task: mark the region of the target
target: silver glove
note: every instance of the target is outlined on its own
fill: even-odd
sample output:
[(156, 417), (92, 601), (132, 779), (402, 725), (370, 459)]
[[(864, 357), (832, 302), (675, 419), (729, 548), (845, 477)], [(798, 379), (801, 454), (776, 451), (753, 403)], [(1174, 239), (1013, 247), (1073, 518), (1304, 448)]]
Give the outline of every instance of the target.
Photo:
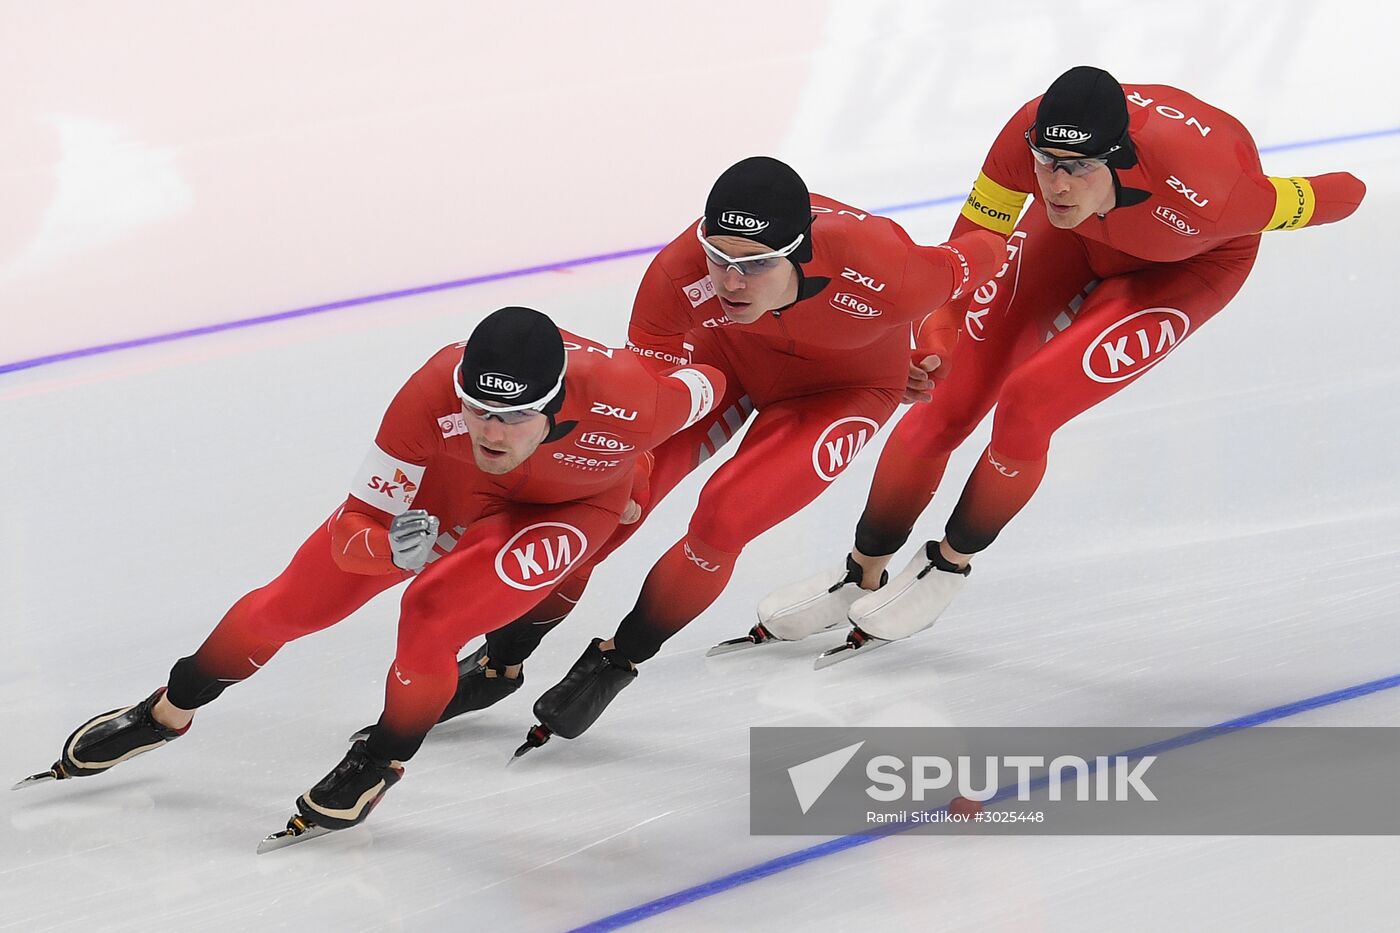
[(439, 531), (439, 519), (424, 510), (418, 509), (405, 512), (394, 517), (388, 529), (389, 544), (393, 563), (402, 570), (416, 572), (426, 564)]

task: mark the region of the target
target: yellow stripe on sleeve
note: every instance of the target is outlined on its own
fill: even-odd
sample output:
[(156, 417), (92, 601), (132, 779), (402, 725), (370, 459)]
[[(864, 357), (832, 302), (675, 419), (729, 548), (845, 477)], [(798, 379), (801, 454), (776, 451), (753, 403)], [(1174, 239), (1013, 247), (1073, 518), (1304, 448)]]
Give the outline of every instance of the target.
[(1309, 180), (1302, 177), (1289, 177), (1285, 178), (1268, 176), (1276, 192), (1276, 203), (1273, 214), (1263, 231), (1282, 230), (1290, 230), (1306, 226), (1312, 218), (1316, 205), (1316, 198)]
[(980, 172), (971, 191), (961, 210), (962, 215), (983, 227), (1003, 235), (1011, 234), (1029, 193), (1005, 188)]

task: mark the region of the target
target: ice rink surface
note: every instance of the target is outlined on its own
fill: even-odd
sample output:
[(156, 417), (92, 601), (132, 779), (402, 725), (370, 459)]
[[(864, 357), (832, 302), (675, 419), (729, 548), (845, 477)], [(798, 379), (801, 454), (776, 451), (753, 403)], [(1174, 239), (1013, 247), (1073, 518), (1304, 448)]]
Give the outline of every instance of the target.
[[(572, 330), (618, 345), (647, 254), (697, 217), (712, 179), (737, 158), (761, 152), (789, 160), (815, 190), (897, 217), (921, 243), (942, 241), (997, 129), (1067, 66), (1093, 62), (1125, 81), (1180, 85), (1249, 125), (1273, 175), (1352, 171), (1370, 186), (1363, 208), (1342, 225), (1266, 236), (1255, 273), (1231, 307), (1149, 376), (1059, 432), (1040, 494), (982, 558), (964, 595), (930, 633), (820, 673), (809, 662), (838, 635), (707, 662), (705, 648), (746, 630), (763, 593), (842, 559), (877, 457), (867, 453), (813, 507), (751, 544), (722, 599), (670, 642), (589, 734), (502, 767), (532, 721), (529, 704), (631, 607), (642, 574), (682, 530), (702, 477), (691, 477), (595, 579), (580, 607), (528, 663), (526, 688), (496, 707), (436, 731), (365, 827), (261, 857), (253, 847), (344, 751), (344, 736), (376, 715), (394, 642), (397, 597), (387, 594), (335, 629), (288, 646), (266, 670), (203, 711), (180, 743), (100, 777), (0, 796), (0, 930), (564, 930), (614, 916), (823, 841), (748, 835), (747, 727), (759, 725), (1158, 725), (1192, 729), (1399, 673), (1400, 378), (1393, 220), (1400, 207), (1397, 7), (1358, 2), (494, 4), (462, 3), (0, 3), (0, 9), (0, 470), (7, 482), (0, 536), (0, 772), (12, 780), (48, 765), (79, 721), (146, 696), (242, 593), (276, 575), (310, 528), (341, 500), (390, 396), (420, 362), (501, 304), (535, 305)], [(1161, 930), (1394, 929), (1400, 840), (1383, 837), (997, 837), (893, 837), (687, 896), (640, 925), (654, 929)], [(1391, 689), (1288, 718), (1289, 725), (1400, 725), (1400, 692)], [(916, 534), (936, 537), (986, 434), (966, 443)], [(74, 351), (208, 326), (205, 335), (59, 359)], [(343, 302), (344, 306), (228, 330), (217, 325)], [(1230, 756), (1229, 736), (1197, 746), (1197, 754)]]

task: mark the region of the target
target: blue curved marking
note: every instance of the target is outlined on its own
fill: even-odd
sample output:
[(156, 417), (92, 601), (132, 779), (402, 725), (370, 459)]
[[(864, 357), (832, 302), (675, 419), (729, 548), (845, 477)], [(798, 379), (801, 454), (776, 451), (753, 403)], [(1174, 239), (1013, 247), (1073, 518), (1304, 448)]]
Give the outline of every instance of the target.
[[(192, 338), (214, 333), (263, 325), (281, 321), (429, 293), (466, 287), (656, 253), (666, 244), (657, 244), (569, 259), (336, 301), (259, 316), (76, 349), (23, 360), (0, 364), (0, 374), (50, 365), (69, 360)], [(1261, 154), (1368, 140), (1400, 135), (1400, 127), (1280, 144), (1261, 148)], [(966, 195), (961, 193), (875, 208), (872, 213), (885, 215), (961, 202)]]
[[(904, 823), (891, 825), (869, 834), (843, 836), (757, 864), (607, 916), (576, 928), (570, 933), (595, 933), (617, 929), (827, 856), (868, 844), (909, 829), (918, 824)], [(1131, 759), (1192, 745), (1312, 710), (1340, 703), (1400, 686), (1400, 675), (1394, 675), (1273, 707), (1117, 754)], [(1018, 792), (1014, 784), (998, 791), (990, 800), (1001, 800)], [(1048, 784), (1048, 776), (1031, 781), (1032, 789)]]

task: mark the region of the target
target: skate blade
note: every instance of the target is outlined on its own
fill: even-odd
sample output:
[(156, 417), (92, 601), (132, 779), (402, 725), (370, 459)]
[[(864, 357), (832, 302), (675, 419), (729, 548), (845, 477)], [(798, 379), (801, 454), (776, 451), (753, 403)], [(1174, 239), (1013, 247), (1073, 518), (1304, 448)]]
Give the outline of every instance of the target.
[(815, 659), (813, 666), (814, 670), (821, 670), (850, 659), (858, 653), (867, 653), (892, 642), (872, 636), (867, 636), (866, 640), (858, 647), (854, 646), (848, 642), (824, 652)]
[(550, 740), (553, 732), (547, 727), (541, 724), (535, 724), (527, 734), (526, 740), (514, 751), (511, 757), (506, 763), (507, 768), (532, 749), (540, 747)]
[(705, 657), (714, 657), (759, 647), (769, 644), (780, 639), (768, 639), (761, 641), (755, 641), (747, 635), (720, 642), (707, 650)]
[(287, 828), (267, 836), (258, 845), (257, 854), (262, 854), (326, 835), (336, 830), (309, 823), (298, 815), (289, 820)]
[(347, 741), (352, 744), (357, 741), (363, 740), (367, 740), (373, 728), (372, 726), (360, 730), (350, 735)]
[(52, 768), (47, 771), (31, 775), (12, 785), (11, 790), (21, 790), (37, 784), (60, 779)]

